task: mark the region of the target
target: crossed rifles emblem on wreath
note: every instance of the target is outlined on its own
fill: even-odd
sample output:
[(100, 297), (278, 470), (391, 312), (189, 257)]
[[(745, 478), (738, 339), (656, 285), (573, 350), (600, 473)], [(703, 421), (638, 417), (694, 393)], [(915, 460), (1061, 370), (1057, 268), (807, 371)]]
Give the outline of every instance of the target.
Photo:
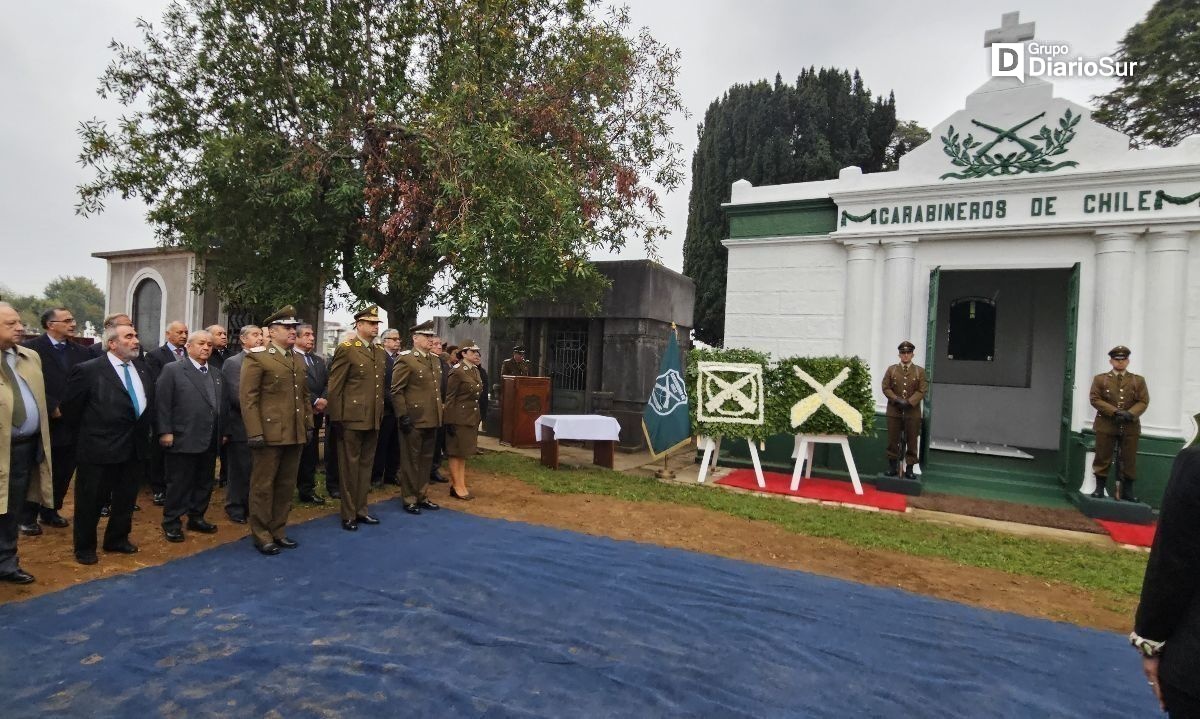
[[(702, 421), (763, 424), (763, 405), (762, 366), (754, 364), (699, 362), (698, 418)], [(863, 425), (861, 413), (835, 394), (835, 390), (850, 377), (850, 367), (845, 367), (829, 382), (823, 384), (799, 367), (792, 367), (794, 375), (813, 389), (814, 393), (795, 403), (790, 410), (790, 423), (793, 428), (799, 427), (824, 405), (838, 417), (843, 420), (852, 432), (861, 434)]]

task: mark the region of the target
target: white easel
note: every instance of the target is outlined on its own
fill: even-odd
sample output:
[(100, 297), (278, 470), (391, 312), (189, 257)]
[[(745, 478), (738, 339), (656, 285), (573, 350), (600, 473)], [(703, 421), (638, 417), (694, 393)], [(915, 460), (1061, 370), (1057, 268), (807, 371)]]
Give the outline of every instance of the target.
[[(796, 434), (792, 456), (796, 461), (792, 476), (790, 489), (793, 493), (798, 490), (800, 484), (802, 471), (805, 478), (811, 478), (814, 451), (816, 443), (841, 445), (844, 458), (849, 471), (856, 494), (863, 495), (862, 485), (845, 435), (818, 435)], [(755, 455), (756, 464), (757, 468), (757, 455)]]
[[(719, 456), (719, 450), (722, 439), (721, 435), (716, 437), (705, 436), (698, 438), (698, 446), (702, 447), (704, 452), (697, 482), (703, 485), (710, 467), (716, 467)], [(759, 488), (766, 488), (765, 481), (757, 448), (752, 440), (746, 439), (753, 463), (757, 482)]]

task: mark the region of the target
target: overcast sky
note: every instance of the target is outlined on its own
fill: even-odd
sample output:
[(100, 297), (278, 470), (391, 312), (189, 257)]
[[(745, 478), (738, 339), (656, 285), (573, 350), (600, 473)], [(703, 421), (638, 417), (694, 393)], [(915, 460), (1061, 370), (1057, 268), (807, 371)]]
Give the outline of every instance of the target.
[[(881, 1), (877, 0), (635, 0), (630, 3), (634, 24), (649, 27), (656, 39), (682, 51), (679, 90), (692, 117), (677, 119), (676, 132), (688, 168), (696, 143), (696, 128), (708, 105), (732, 84), (772, 78), (778, 72), (791, 83), (805, 66), (859, 68), (867, 86), (876, 94), (896, 93), (898, 116), (930, 128), (963, 106), (964, 97), (987, 80), (987, 55), (982, 43), (985, 30), (999, 26), (1001, 12), (1020, 10), (1022, 22), (1035, 21), (1038, 41), (1069, 43), (1073, 55), (1109, 55), (1128, 28), (1144, 17), (1152, 0), (1041, 0), (1021, 6), (962, 0)], [(139, 202), (110, 199), (106, 212), (86, 219), (74, 215), (75, 187), (88, 176), (78, 165), (78, 122), (91, 117), (114, 119), (120, 107), (96, 96), (97, 79), (111, 57), (109, 40), (136, 41), (135, 18), (159, 19), (167, 3), (159, 0), (10, 0), (0, 4), (6, 18), (0, 26), (0, 93), (6, 109), (0, 114), (0, 211), (1, 285), (19, 293), (40, 294), (46, 283), (58, 275), (86, 275), (105, 287), (105, 262), (89, 257), (92, 252), (154, 246), (153, 232), (143, 221), (144, 208)], [(663, 263), (681, 270), (688, 182), (664, 199), (671, 236), (659, 249)], [(1055, 94), (1084, 104), (1113, 86), (1101, 81), (1057, 80)], [(621, 257), (644, 257), (639, 247), (630, 247)]]

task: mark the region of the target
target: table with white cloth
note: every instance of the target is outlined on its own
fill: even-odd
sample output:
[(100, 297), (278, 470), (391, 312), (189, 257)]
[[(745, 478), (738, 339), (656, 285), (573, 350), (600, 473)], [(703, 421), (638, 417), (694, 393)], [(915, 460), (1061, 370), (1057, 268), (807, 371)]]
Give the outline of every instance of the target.
[(601, 415), (542, 415), (536, 419), (534, 428), (535, 436), (541, 447), (541, 464), (554, 469), (559, 467), (558, 444), (559, 439), (589, 441), (593, 441), (593, 463), (610, 469), (614, 467), (615, 444), (619, 439), (620, 426), (615, 418)]

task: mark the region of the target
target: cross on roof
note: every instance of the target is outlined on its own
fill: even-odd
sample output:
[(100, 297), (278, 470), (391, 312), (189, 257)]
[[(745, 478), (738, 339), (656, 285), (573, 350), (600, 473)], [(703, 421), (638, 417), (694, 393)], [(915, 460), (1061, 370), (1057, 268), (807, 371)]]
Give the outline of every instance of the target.
[(1010, 12), (1002, 15), (1001, 27), (985, 31), (984, 47), (989, 47), (995, 43), (1014, 43), (1034, 39), (1035, 22), (1019, 23), (1019, 12)]

